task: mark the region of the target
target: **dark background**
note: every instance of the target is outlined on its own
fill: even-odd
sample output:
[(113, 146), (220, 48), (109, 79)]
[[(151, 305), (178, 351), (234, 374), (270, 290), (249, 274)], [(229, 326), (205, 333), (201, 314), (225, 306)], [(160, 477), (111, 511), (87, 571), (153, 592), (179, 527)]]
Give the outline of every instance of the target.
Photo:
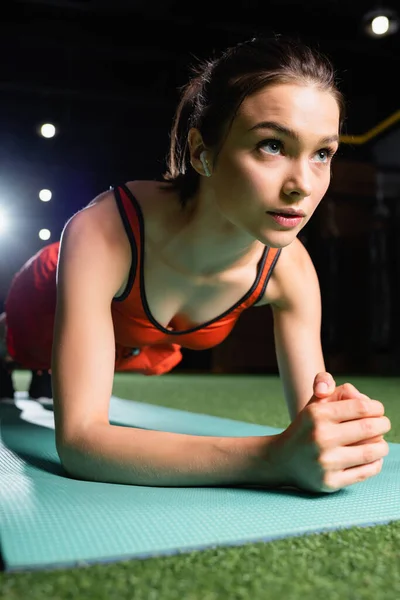
[[(400, 109), (397, 87), (400, 70), (400, 32), (385, 38), (367, 38), (362, 27), (363, 16), (378, 5), (374, 2), (333, 0), (292, 2), (286, 0), (219, 2), (96, 0), (15, 1), (4, 4), (0, 27), (0, 207), (6, 211), (12, 227), (0, 236), (0, 306), (1, 310), (13, 275), (40, 247), (59, 238), (66, 220), (109, 185), (135, 179), (158, 178), (164, 169), (171, 123), (181, 87), (187, 80), (189, 64), (257, 34), (290, 33), (316, 45), (334, 61), (349, 108), (344, 134), (363, 135)], [(400, 139), (397, 121), (364, 143), (343, 143), (334, 164), (332, 184), (319, 208), (300, 236), (309, 251), (319, 275), (323, 300), (323, 345), (328, 371), (399, 374), (400, 345), (399, 302), (400, 243)], [(276, 372), (276, 368), (270, 307), (247, 310), (226, 342), (209, 352), (184, 351), (184, 359), (179, 368), (193, 370), (210, 369), (215, 372)], [(49, 140), (38, 136), (38, 127), (47, 121), (56, 125), (59, 134)], [(42, 187), (53, 190), (52, 202), (42, 203), (37, 197)], [(50, 240), (43, 242), (37, 235), (44, 226), (52, 232)], [(380, 6), (396, 9), (397, 2), (392, 0)]]

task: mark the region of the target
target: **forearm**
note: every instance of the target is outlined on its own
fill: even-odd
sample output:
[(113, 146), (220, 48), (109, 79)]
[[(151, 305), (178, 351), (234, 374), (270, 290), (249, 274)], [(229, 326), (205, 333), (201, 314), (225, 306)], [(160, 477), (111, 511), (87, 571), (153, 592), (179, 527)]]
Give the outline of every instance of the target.
[(144, 430), (104, 424), (95, 426), (78, 441), (59, 452), (64, 467), (74, 477), (87, 480), (150, 486), (207, 486), (230, 485), (273, 485), (274, 481), (269, 459), (269, 450), (270, 442), (275, 436), (228, 437), (208, 437)]

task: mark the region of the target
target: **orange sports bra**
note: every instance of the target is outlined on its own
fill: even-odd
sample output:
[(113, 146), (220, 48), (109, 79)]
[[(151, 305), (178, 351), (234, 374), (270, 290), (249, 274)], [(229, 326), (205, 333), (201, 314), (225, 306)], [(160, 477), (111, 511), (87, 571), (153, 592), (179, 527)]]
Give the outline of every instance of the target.
[(112, 301), (112, 314), (116, 341), (124, 347), (136, 350), (144, 346), (171, 345), (197, 350), (203, 350), (218, 345), (228, 336), (242, 312), (259, 301), (264, 294), (269, 279), (282, 249), (270, 248), (266, 246), (258, 265), (256, 278), (250, 290), (234, 305), (216, 318), (201, 325), (182, 330), (173, 327), (178, 323), (173, 319), (169, 325), (173, 330), (168, 329), (159, 324), (152, 315), (147, 302), (143, 276), (144, 237), (145, 233), (143, 213), (139, 204), (130, 190), (125, 184), (109, 188), (114, 191), (118, 208), (131, 245), (132, 262), (127, 285), (122, 295)]

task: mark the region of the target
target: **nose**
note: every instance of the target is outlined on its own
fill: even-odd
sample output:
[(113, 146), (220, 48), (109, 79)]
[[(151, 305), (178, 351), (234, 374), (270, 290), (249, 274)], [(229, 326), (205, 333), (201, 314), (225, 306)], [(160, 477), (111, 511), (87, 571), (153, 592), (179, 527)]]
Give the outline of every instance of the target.
[(283, 186), (283, 190), (285, 195), (298, 198), (299, 197), (303, 198), (311, 195), (311, 177), (309, 165), (304, 161), (297, 160), (291, 163), (290, 169)]

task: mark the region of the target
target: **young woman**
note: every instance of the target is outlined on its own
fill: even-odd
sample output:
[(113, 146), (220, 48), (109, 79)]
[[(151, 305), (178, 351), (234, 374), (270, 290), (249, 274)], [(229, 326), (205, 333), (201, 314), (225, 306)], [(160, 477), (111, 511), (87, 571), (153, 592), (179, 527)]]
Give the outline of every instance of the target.
[[(30, 369), (52, 369), (57, 450), (64, 467), (74, 477), (101, 481), (160, 486), (243, 485), (290, 485), (309, 490), (330, 492), (377, 474), (389, 449), (382, 436), (391, 428), (381, 402), (367, 398), (349, 383), (337, 388), (331, 375), (325, 371), (320, 339), (321, 309), (318, 279), (310, 257), (297, 236), (313, 214), (329, 186), (332, 157), (337, 150), (344, 116), (344, 99), (335, 84), (334, 72), (329, 60), (299, 42), (278, 37), (274, 39), (254, 39), (241, 43), (199, 66), (183, 90), (172, 128), (168, 168), (161, 181), (132, 181), (104, 192), (69, 220), (58, 243), (47, 246), (30, 260), (14, 279), (5, 306), (8, 354), (18, 363)], [(114, 371), (131, 370), (149, 375), (167, 373), (181, 360), (180, 348), (205, 349), (220, 343), (229, 334), (244, 309), (269, 304), (273, 310), (275, 342), (280, 373), (292, 423), (281, 435), (240, 438), (204, 437), (134, 429), (109, 425), (108, 412)]]

